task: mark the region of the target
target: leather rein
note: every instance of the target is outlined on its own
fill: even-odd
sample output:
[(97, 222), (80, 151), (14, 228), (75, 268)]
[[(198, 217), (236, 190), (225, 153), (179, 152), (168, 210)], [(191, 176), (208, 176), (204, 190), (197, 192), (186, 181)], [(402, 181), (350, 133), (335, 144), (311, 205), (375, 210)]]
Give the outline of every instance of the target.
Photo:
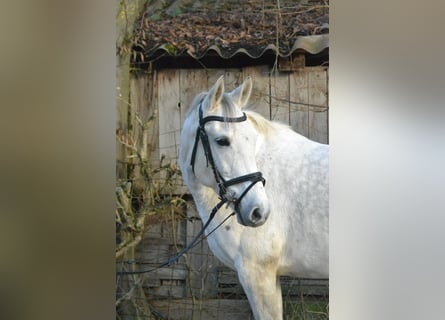
[[(231, 179), (227, 181), (223, 178), (216, 166), (211, 149), (208, 136), (205, 130), (205, 124), (210, 121), (229, 122), (234, 123), (246, 121), (247, 117), (245, 113), (240, 117), (232, 117), (210, 116), (204, 117), (200, 103), (199, 110), (199, 126), (198, 126), (190, 163), (194, 174), (194, 167), (197, 149), (200, 140), (201, 141), (208, 166), (210, 164), (216, 181), (218, 185), (220, 201), (211, 211), (209, 218), (199, 232), (187, 246), (164, 262), (148, 270), (124, 271), (119, 271), (115, 273), (118, 275), (127, 275), (148, 273), (159, 269), (171, 265), (199, 243), (200, 239), (218, 211), (225, 203), (233, 203), (236, 211), (238, 211), (238, 207), (241, 200), (256, 183), (261, 181), (265, 186), (265, 180), (260, 172), (255, 172)], [(234, 185), (249, 181), (252, 183), (244, 190), (238, 198), (234, 197), (228, 197), (227, 188)], [(212, 230), (206, 235), (208, 236), (221, 226), (227, 220), (234, 214), (234, 212), (229, 215)], [(135, 262), (129, 261), (126, 263), (130, 264)]]

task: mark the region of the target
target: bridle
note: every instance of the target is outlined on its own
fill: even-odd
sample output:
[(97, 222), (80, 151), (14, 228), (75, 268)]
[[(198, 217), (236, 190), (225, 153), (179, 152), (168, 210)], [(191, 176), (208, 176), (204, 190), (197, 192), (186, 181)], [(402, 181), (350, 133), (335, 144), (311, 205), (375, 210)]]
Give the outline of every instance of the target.
[[(242, 199), (255, 184), (261, 181), (265, 186), (265, 180), (260, 172), (256, 172), (237, 177), (227, 181), (223, 178), (216, 166), (211, 150), (208, 136), (205, 130), (205, 124), (210, 121), (229, 122), (242, 122), (247, 120), (247, 116), (243, 112), (243, 116), (234, 118), (217, 116), (208, 116), (203, 119), (203, 113), (201, 108), (202, 104), (199, 105), (199, 124), (196, 135), (195, 142), (192, 152), (191, 163), (193, 174), (198, 143), (201, 139), (207, 162), (207, 167), (210, 163), (216, 181), (218, 185), (219, 189), (220, 202), (216, 204), (210, 213), (209, 218), (205, 223), (202, 228), (194, 238), (187, 246), (164, 262), (155, 267), (147, 270), (125, 271), (116, 272), (117, 275), (122, 275), (141, 274), (151, 272), (163, 267), (169, 266), (174, 262), (179, 260), (186, 253), (200, 242), (200, 238), (208, 227), (218, 211), (224, 204), (229, 202), (234, 204), (236, 212), (239, 212), (238, 207)], [(252, 183), (244, 190), (238, 198), (234, 197), (227, 198), (227, 188), (233, 185), (248, 181)], [(206, 235), (208, 236), (216, 230), (231, 217), (235, 213), (231, 213)]]
[[(247, 193), (256, 183), (261, 181), (264, 187), (265, 181), (261, 172), (255, 172), (231, 179), (227, 181), (224, 179), (216, 166), (211, 149), (208, 136), (205, 130), (205, 125), (207, 122), (214, 121), (234, 123), (246, 121), (247, 117), (243, 111), (243, 116), (239, 117), (233, 117), (211, 116), (203, 117), (202, 102), (199, 107), (199, 125), (197, 129), (194, 146), (192, 152), (190, 166), (191, 164), (193, 173), (195, 173), (194, 168), (197, 149), (199, 141), (201, 140), (208, 167), (210, 165), (219, 189), (219, 196), (223, 203), (230, 202), (234, 204), (235, 210), (238, 212), (240, 202)], [(239, 197), (232, 196), (228, 199), (227, 192), (228, 187), (248, 181), (252, 182), (241, 194)]]

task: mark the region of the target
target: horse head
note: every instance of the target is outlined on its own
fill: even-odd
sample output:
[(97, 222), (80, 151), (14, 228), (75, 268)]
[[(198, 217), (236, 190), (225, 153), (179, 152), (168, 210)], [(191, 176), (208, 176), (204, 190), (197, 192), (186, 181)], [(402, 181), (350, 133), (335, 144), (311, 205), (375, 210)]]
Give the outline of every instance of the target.
[(256, 227), (264, 224), (269, 214), (270, 208), (264, 185), (265, 181), (257, 166), (256, 157), (261, 141), (261, 137), (242, 110), (247, 104), (252, 90), (252, 82), (250, 78), (246, 79), (243, 84), (231, 92), (226, 93), (224, 87), (224, 80), (221, 76), (209, 91), (197, 96), (185, 121), (181, 141), (180, 164), (186, 181), (189, 185), (200, 184), (213, 189), (221, 198), (226, 200), (236, 212), (238, 220), (242, 225)]

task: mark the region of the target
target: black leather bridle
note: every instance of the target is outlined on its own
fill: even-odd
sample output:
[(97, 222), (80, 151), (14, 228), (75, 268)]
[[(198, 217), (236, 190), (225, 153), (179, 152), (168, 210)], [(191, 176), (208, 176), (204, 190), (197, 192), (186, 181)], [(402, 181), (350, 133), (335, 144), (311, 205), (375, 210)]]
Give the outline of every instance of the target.
[[(194, 167), (197, 149), (199, 141), (201, 140), (205, 156), (206, 156), (207, 166), (210, 164), (219, 189), (219, 197), (223, 203), (228, 202), (234, 203), (235, 211), (238, 211), (238, 207), (242, 199), (247, 193), (256, 183), (261, 181), (264, 186), (265, 184), (265, 180), (261, 172), (255, 172), (231, 179), (227, 181), (224, 179), (216, 166), (211, 149), (208, 136), (205, 130), (205, 123), (212, 121), (227, 122), (234, 123), (246, 121), (247, 117), (245, 113), (240, 117), (233, 117), (211, 116), (203, 117), (202, 104), (199, 105), (199, 125), (197, 129), (194, 146), (192, 152), (190, 165), (194, 174)], [(241, 194), (239, 197), (227, 197), (227, 189), (231, 186), (248, 181), (252, 182)]]
[[(187, 246), (164, 262), (148, 270), (122, 271), (116, 272), (117, 275), (141, 274), (151, 272), (172, 264), (177, 261), (200, 242), (199, 240), (209, 226), (218, 211), (225, 203), (229, 202), (233, 203), (237, 213), (240, 201), (255, 184), (260, 181), (265, 185), (265, 180), (260, 172), (256, 172), (237, 177), (227, 181), (223, 178), (216, 166), (211, 150), (208, 136), (205, 130), (205, 124), (210, 121), (229, 122), (242, 122), (248, 120), (245, 113), (240, 117), (235, 118), (215, 116), (208, 116), (203, 119), (203, 113), (200, 104), (199, 111), (199, 124), (196, 135), (195, 142), (192, 152), (191, 163), (192, 169), (194, 174), (194, 166), (198, 143), (201, 139), (208, 166), (210, 164), (219, 188), (220, 201), (212, 210), (207, 220), (200, 231)], [(241, 194), (238, 198), (235, 197), (227, 198), (227, 188), (233, 185), (245, 182), (250, 181), (251, 183)], [(207, 234), (209, 235), (219, 228), (227, 220), (235, 213), (231, 213), (211, 231)]]

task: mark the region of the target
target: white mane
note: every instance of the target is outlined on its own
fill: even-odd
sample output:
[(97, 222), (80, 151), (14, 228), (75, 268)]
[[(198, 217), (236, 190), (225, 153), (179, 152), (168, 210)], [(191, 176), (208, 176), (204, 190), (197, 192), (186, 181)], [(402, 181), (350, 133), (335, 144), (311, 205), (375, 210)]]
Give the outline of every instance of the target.
[(283, 128), (291, 129), (287, 125), (277, 122), (273, 122), (269, 120), (268, 120), (258, 113), (254, 111), (248, 110), (244, 110), (247, 115), (249, 120), (254, 126), (257, 131), (267, 137), (268, 136), (279, 131), (285, 129)]

